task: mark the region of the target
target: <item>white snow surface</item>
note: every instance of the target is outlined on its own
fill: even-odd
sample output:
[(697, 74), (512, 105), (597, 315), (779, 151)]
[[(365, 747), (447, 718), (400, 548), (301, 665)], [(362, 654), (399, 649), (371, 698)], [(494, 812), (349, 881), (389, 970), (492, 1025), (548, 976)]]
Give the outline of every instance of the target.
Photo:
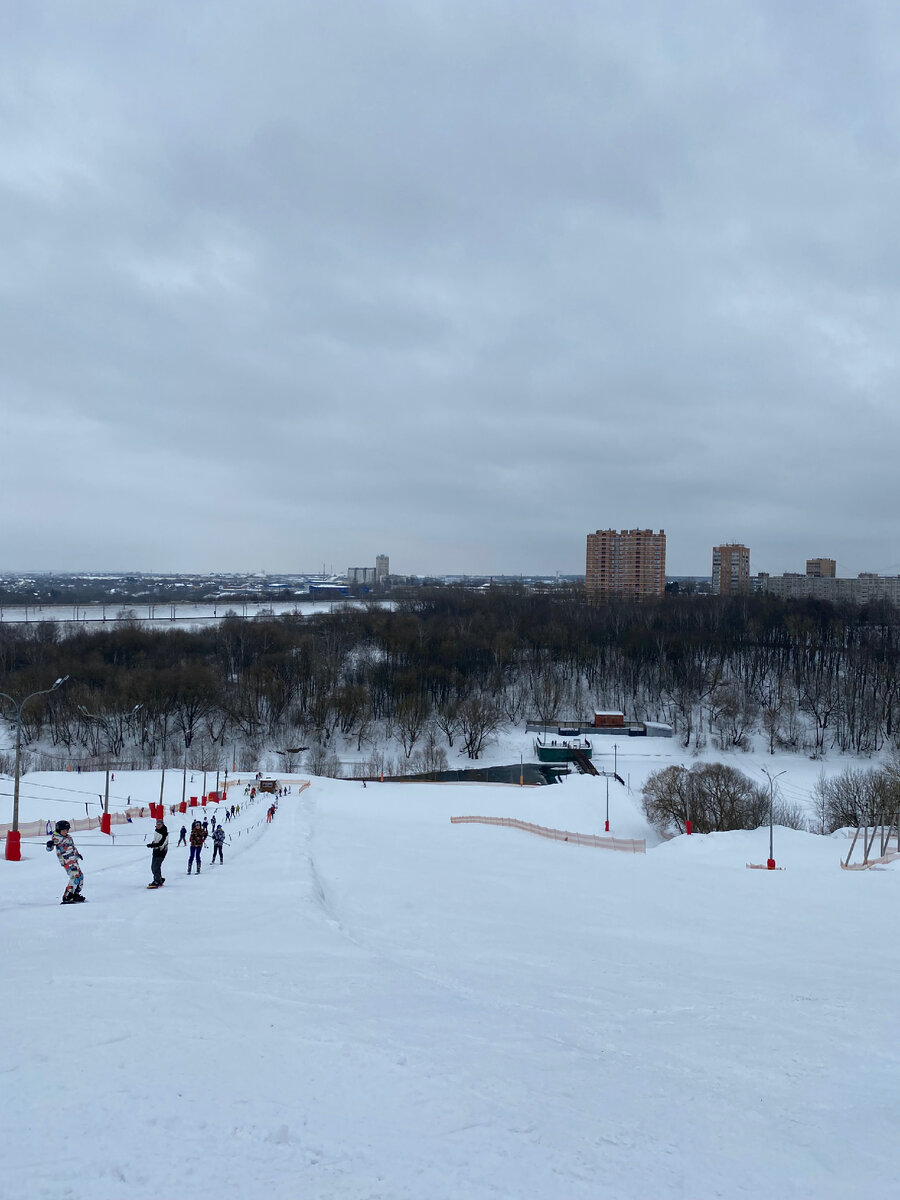
[[(605, 1200), (727, 1197), (892, 1197), (897, 1194), (898, 976), (894, 946), (900, 870), (844, 872), (839, 865), (847, 840), (775, 829), (777, 872), (747, 870), (768, 856), (768, 830), (648, 841), (646, 856), (555, 843), (511, 828), (450, 824), (450, 815), (504, 815), (580, 832), (603, 833), (605, 781), (574, 776), (560, 786), (374, 784), (313, 778), (307, 791), (282, 798), (274, 823), (264, 823), (264, 803), (246, 807), (229, 832), (225, 864), (187, 878), (185, 850), (174, 847), (182, 817), (167, 817), (171, 840), (164, 889), (148, 894), (150, 820), (74, 837), (84, 856), (86, 905), (59, 906), (66, 875), (38, 838), (23, 844), (22, 863), (0, 862), (0, 1192), (4, 1200), (312, 1199), (348, 1200)], [(95, 813), (103, 775), (29, 775), (23, 782), (22, 819), (83, 816), (85, 799)], [(621, 837), (648, 836), (637, 795), (610, 785), (610, 832)], [(159, 799), (160, 773), (116, 773), (113, 806)], [(619, 747), (634, 778), (685, 753), (673, 743)], [(802, 792), (819, 768), (785, 757), (795, 772)], [(181, 799), (180, 773), (166, 781), (166, 803)], [(749, 772), (768, 758), (733, 760)]]

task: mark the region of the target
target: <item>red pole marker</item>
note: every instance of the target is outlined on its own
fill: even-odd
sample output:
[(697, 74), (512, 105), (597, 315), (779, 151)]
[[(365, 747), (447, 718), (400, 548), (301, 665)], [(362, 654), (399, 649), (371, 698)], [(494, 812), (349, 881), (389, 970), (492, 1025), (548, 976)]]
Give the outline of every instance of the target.
[(100, 824), (100, 829), (101, 833), (109, 835), (111, 834), (111, 815), (107, 812), (102, 814), (101, 813)]
[(690, 820), (686, 821), (685, 829), (686, 835), (691, 835), (692, 829), (692, 824)]

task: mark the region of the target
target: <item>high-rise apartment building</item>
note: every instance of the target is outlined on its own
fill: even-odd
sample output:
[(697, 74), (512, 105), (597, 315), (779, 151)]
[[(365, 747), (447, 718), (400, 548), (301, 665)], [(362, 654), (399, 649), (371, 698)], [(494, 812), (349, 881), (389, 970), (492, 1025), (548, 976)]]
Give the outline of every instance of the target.
[(828, 558), (815, 558), (806, 560), (806, 576), (817, 578), (836, 578), (836, 560)]
[(377, 582), (381, 582), (387, 578), (390, 574), (389, 567), (389, 557), (386, 555), (377, 555), (375, 561), (375, 573)]
[(725, 544), (713, 547), (712, 568), (712, 594), (727, 595), (750, 592), (750, 549), (742, 544)]
[(636, 599), (663, 595), (665, 591), (665, 570), (666, 538), (663, 529), (656, 533), (649, 529), (616, 531), (610, 529), (597, 531), (587, 536), (585, 588), (588, 598), (602, 600), (613, 596)]

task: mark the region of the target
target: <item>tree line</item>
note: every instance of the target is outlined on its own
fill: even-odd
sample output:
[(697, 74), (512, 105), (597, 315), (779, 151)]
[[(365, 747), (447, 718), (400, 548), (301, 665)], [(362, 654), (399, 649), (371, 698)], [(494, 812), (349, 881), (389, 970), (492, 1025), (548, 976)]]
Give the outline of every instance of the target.
[(27, 738), (52, 746), (59, 758), (131, 760), (144, 767), (178, 763), (186, 756), (198, 766), (236, 756), (247, 770), (268, 750), (280, 751), (286, 768), (337, 772), (337, 747), (350, 747), (376, 771), (392, 755), (405, 768), (438, 769), (459, 750), (475, 760), (498, 728), (529, 719), (549, 723), (591, 718), (594, 707), (620, 709), (631, 719), (670, 722), (684, 748), (747, 749), (752, 732), (763, 732), (768, 746), (821, 755), (831, 748), (868, 755), (892, 743), (897, 723), (900, 613), (890, 605), (838, 606), (814, 600), (783, 601), (769, 595), (728, 598), (668, 596), (652, 602), (590, 605), (579, 588), (538, 590), (505, 587), (476, 592), (460, 589), (423, 590), (394, 604), (247, 620), (231, 615), (203, 630), (153, 629), (126, 615), (109, 628), (65, 634), (53, 622), (0, 627), (0, 689), (19, 699), (66, 674), (66, 688), (28, 706), (23, 715)]

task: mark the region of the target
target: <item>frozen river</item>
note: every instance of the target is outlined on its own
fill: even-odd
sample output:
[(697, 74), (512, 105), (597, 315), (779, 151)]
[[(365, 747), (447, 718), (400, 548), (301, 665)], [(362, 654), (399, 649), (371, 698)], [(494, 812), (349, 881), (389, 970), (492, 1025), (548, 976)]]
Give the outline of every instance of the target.
[(218, 623), (229, 613), (243, 619), (295, 613), (304, 615), (333, 610), (336, 605), (355, 606), (372, 601), (296, 598), (289, 600), (253, 601), (229, 601), (186, 603), (170, 602), (131, 604), (98, 603), (81, 605), (65, 604), (0, 605), (0, 623), (18, 625), (55, 622), (65, 627), (86, 626), (97, 628), (114, 625), (124, 614), (148, 627), (160, 628), (176, 626), (192, 627)]

